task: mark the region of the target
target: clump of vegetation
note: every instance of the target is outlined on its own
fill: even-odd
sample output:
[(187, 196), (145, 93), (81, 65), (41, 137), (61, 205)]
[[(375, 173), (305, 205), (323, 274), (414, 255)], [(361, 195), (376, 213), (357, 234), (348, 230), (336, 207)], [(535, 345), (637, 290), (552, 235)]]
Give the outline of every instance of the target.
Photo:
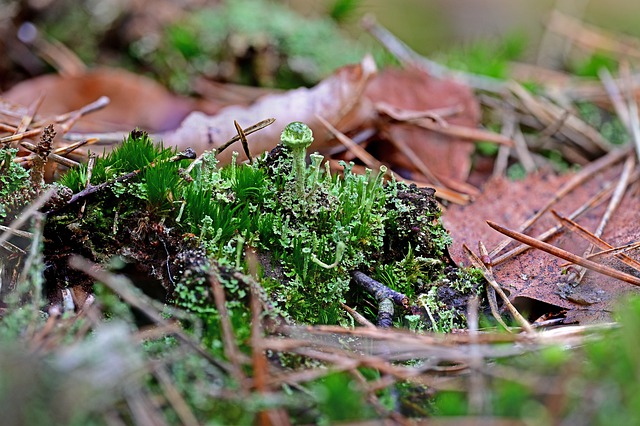
[(13, 149), (1, 148), (0, 153), (0, 220), (4, 220), (12, 217), (20, 209), (26, 205), (35, 195), (32, 191), (32, 185), (30, 184), (28, 171), (13, 161), (16, 155), (17, 149)]
[(150, 44), (151, 40), (143, 39), (132, 45), (132, 53), (144, 61), (151, 63), (160, 73), (160, 77), (175, 90), (182, 91), (189, 90), (193, 76), (207, 76), (237, 83), (284, 88), (313, 85), (342, 65), (359, 62), (366, 51), (364, 45), (351, 39), (342, 32), (334, 21), (327, 17), (314, 19), (302, 16), (281, 4), (263, 0), (225, 1), (216, 8), (204, 8), (169, 26), (161, 38)]
[[(92, 172), (91, 184), (96, 185), (113, 182), (108, 189), (91, 200), (84, 217), (79, 219), (75, 213), (58, 213), (51, 222), (57, 236), (70, 234), (70, 240), (81, 241), (84, 254), (103, 263), (115, 255), (125, 256), (132, 263), (157, 261), (148, 271), (160, 281), (167, 297), (180, 306), (199, 313), (207, 322), (215, 312), (206, 275), (215, 263), (228, 292), (234, 295), (229, 303), (237, 308), (237, 319), (249, 315), (244, 300), (248, 292), (223, 271), (248, 271), (246, 256), (248, 252), (257, 252), (260, 264), (259, 277), (265, 290), (285, 317), (297, 322), (334, 324), (352, 321), (339, 304), (348, 300), (364, 309), (373, 299), (350, 285), (352, 272), (358, 270), (378, 278), (391, 289), (404, 293), (411, 300), (435, 287), (453, 287), (470, 276), (455, 272), (445, 252), (450, 239), (439, 220), (440, 213), (432, 191), (394, 181), (384, 182), (385, 170), (356, 175), (346, 163), (342, 176), (331, 174), (322, 156), (312, 153), (310, 166), (305, 163), (305, 148), (313, 140), (309, 128), (301, 123), (292, 123), (283, 131), (282, 144), (249, 164), (235, 162), (220, 168), (214, 153), (203, 154), (188, 172), (183, 170), (187, 160), (172, 161), (176, 151), (152, 143), (146, 134), (135, 130), (120, 148), (97, 160)], [(77, 192), (86, 187), (87, 165), (67, 173), (59, 183)], [(435, 317), (448, 309), (455, 309), (459, 320), (465, 304), (453, 306), (444, 301)], [(451, 321), (447, 327), (433, 325), (424, 327), (446, 331), (465, 322)], [(456, 294), (471, 294), (476, 285), (455, 290)], [(158, 248), (155, 254), (147, 254), (148, 243)], [(430, 324), (434, 318), (425, 316), (423, 324)], [(370, 319), (375, 319), (375, 310), (369, 310)], [(121, 176), (133, 175), (130, 180), (122, 181)]]

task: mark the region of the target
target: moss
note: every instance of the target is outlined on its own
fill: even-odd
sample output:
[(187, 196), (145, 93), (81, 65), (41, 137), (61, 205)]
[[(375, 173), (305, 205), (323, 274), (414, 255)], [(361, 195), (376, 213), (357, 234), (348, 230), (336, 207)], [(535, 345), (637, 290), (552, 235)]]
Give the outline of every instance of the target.
[[(161, 78), (175, 90), (190, 91), (190, 79), (202, 75), (243, 84), (289, 88), (313, 85), (342, 65), (359, 62), (367, 51), (366, 46), (347, 37), (334, 22), (327, 18), (306, 18), (275, 2), (260, 0), (226, 1), (216, 8), (203, 8), (168, 27), (160, 40), (149, 46), (149, 40), (142, 40), (132, 45), (131, 53), (152, 66)], [(374, 46), (368, 46), (374, 50), (380, 50)]]
[[(347, 324), (350, 320), (338, 302), (347, 302), (364, 310), (369, 297), (351, 286), (351, 271), (358, 270), (370, 274), (394, 290), (404, 293), (415, 303), (421, 294), (433, 295), (430, 305), (437, 313), (438, 321), (445, 321), (447, 308), (453, 313), (448, 325), (432, 326), (443, 331), (461, 325), (462, 305), (478, 284), (462, 286), (463, 278), (456, 271), (445, 253), (450, 239), (440, 220), (440, 213), (431, 189), (405, 185), (396, 181), (383, 182), (384, 171), (354, 174), (351, 164), (342, 163), (344, 169), (342, 175), (333, 175), (322, 165), (323, 157), (312, 153), (310, 166), (306, 164), (304, 146), (296, 152), (282, 145), (256, 159), (251, 165), (235, 162), (220, 168), (213, 154), (204, 154), (186, 181), (177, 164), (168, 160), (175, 151), (152, 143), (146, 134), (135, 130), (119, 148), (95, 162), (93, 184), (112, 182), (91, 200), (84, 217), (59, 214), (51, 222), (57, 236), (65, 234), (92, 258), (103, 262), (116, 253), (132, 262), (145, 262), (145, 268), (157, 278), (175, 303), (194, 312), (208, 323), (217, 315), (210, 293), (208, 274), (215, 273), (226, 288), (230, 315), (238, 325), (238, 333), (248, 335), (247, 289), (233, 278), (231, 271), (247, 272), (246, 254), (249, 249), (259, 254), (261, 284), (281, 314), (297, 322)], [(77, 191), (86, 186), (86, 170), (84, 166), (64, 176), (62, 182)], [(212, 329), (208, 343), (215, 344), (220, 335)], [(122, 182), (121, 176), (135, 171), (135, 177)], [(453, 293), (442, 293), (444, 288), (451, 288)], [(301, 129), (309, 129), (301, 123), (295, 123)], [(400, 318), (411, 312), (399, 312)], [(425, 313), (424, 324), (430, 323)]]
[(29, 172), (21, 166), (13, 161), (17, 153), (17, 149), (6, 149), (0, 149), (0, 222), (4, 219), (11, 220), (15, 214), (30, 202), (37, 195), (31, 184)]

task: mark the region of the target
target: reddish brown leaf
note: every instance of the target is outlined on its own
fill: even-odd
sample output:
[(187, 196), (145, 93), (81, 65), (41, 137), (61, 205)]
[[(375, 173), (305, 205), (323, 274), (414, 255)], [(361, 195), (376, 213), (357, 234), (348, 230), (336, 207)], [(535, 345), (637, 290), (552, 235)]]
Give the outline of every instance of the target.
[[(200, 152), (218, 147), (237, 134), (233, 123), (234, 119), (244, 128), (265, 119), (272, 117), (276, 119), (276, 123), (247, 138), (253, 154), (272, 149), (280, 139), (280, 134), (286, 125), (293, 121), (303, 121), (313, 130), (315, 141), (311, 148), (317, 150), (326, 146), (328, 133), (315, 115), (320, 115), (345, 132), (360, 125), (373, 113), (370, 105), (362, 102), (362, 94), (369, 80), (377, 72), (372, 58), (366, 57), (360, 65), (343, 67), (313, 88), (301, 88), (282, 93), (266, 95), (250, 106), (233, 106), (222, 109), (218, 114), (211, 116), (198, 112), (191, 113), (181, 124), (179, 128), (164, 135), (165, 143), (175, 145), (182, 149), (189, 146)], [(234, 145), (219, 156), (222, 162), (228, 161), (233, 150), (240, 151), (239, 145)], [(245, 158), (242, 153), (239, 158)]]
[(131, 73), (125, 70), (112, 68), (102, 68), (90, 71), (84, 75), (67, 77), (53, 74), (37, 77), (20, 83), (2, 95), (3, 98), (18, 104), (29, 105), (42, 94), (46, 95), (38, 111), (39, 116), (67, 113), (88, 104), (103, 96), (109, 97), (111, 102), (109, 106), (82, 119), (74, 126), (74, 131), (85, 132), (129, 131), (137, 126), (151, 132), (159, 132), (175, 128), (192, 110), (201, 109), (213, 114), (217, 109), (214, 105), (201, 103), (171, 94), (162, 86), (149, 78)]
[[(567, 320), (586, 322), (600, 321), (609, 318), (608, 314), (617, 300), (630, 292), (639, 292), (638, 287), (591, 271), (587, 272), (581, 283), (575, 287), (567, 283), (567, 276), (561, 266), (565, 261), (543, 252), (531, 249), (499, 265), (493, 266), (496, 279), (510, 294), (510, 300), (517, 306), (531, 306), (532, 300), (551, 304), (568, 310)], [(505, 237), (486, 225), (486, 220), (491, 220), (503, 226), (515, 229), (537, 210), (545, 205), (559, 187), (571, 178), (571, 173), (560, 177), (545, 173), (538, 173), (520, 181), (511, 181), (502, 178), (490, 180), (485, 186), (483, 194), (472, 204), (465, 206), (451, 206), (444, 215), (444, 222), (455, 240), (449, 252), (456, 263), (469, 265), (461, 245), (477, 248), (477, 242), (482, 241), (490, 250)], [(640, 227), (636, 219), (640, 203), (640, 198), (628, 194), (609, 224), (602, 238), (614, 247), (640, 240)], [(620, 168), (603, 175), (599, 175), (562, 199), (554, 208), (567, 216), (591, 197), (611, 179), (615, 179)], [(573, 233), (564, 232), (547, 242), (581, 256), (589, 243)], [(606, 202), (582, 215), (577, 221), (585, 228), (594, 231), (606, 206)], [(526, 235), (535, 236), (558, 223), (550, 213), (545, 213)], [(633, 275), (634, 271), (617, 260), (607, 259), (600, 262)], [(633, 257), (638, 258), (634, 253), (628, 253)], [(507, 249), (515, 247), (513, 242)]]
[[(461, 112), (445, 119), (450, 123), (474, 128), (478, 126), (480, 115), (479, 105), (470, 89), (452, 81), (434, 78), (419, 69), (388, 69), (383, 72), (368, 85), (366, 95), (373, 103), (381, 102), (399, 108), (416, 111), (427, 111), (446, 108), (458, 108)], [(389, 138), (404, 140), (435, 175), (465, 181), (468, 176), (471, 164), (470, 156), (474, 149), (473, 144), (407, 124), (391, 123), (386, 129)], [(391, 146), (382, 160), (409, 170), (415, 169), (410, 160), (400, 151)]]

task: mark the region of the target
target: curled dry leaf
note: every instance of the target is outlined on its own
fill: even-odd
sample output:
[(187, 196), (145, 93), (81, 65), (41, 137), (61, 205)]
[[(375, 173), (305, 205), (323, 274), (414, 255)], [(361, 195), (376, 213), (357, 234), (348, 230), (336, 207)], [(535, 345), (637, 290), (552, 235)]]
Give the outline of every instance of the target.
[[(480, 115), (479, 105), (471, 90), (467, 87), (450, 80), (445, 80), (434, 78), (420, 69), (387, 69), (368, 85), (365, 95), (373, 104), (383, 102), (387, 105), (407, 110), (418, 111), (450, 110), (456, 113), (446, 117), (447, 123), (474, 128), (478, 126)], [(471, 164), (471, 155), (475, 149), (473, 145), (460, 139), (437, 133), (417, 126), (391, 122), (384, 125), (382, 129), (390, 139), (403, 140), (418, 155), (424, 164), (438, 177), (447, 177), (464, 182), (468, 176)], [(409, 158), (399, 150), (388, 144), (381, 156), (383, 160), (408, 170), (416, 169)]]
[[(567, 282), (566, 268), (561, 267), (566, 261), (535, 249), (530, 249), (494, 267), (495, 278), (509, 294), (513, 304), (535, 315), (554, 309), (546, 304), (568, 310), (566, 321), (577, 321), (585, 323), (610, 320), (609, 314), (619, 299), (630, 292), (638, 292), (640, 288), (607, 276), (589, 270), (579, 285), (575, 286)], [(544, 172), (531, 175), (522, 181), (510, 181), (504, 178), (492, 179), (486, 185), (482, 194), (474, 203), (464, 206), (452, 206), (443, 214), (443, 219), (453, 238), (454, 243), (450, 249), (451, 256), (458, 265), (470, 264), (462, 248), (463, 244), (475, 248), (481, 240), (490, 250), (505, 238), (485, 223), (490, 220), (511, 229), (516, 229), (530, 216), (545, 205), (562, 185), (571, 179), (572, 173), (560, 177)], [(603, 239), (613, 246), (619, 246), (640, 240), (640, 226), (636, 220), (640, 202), (635, 193), (638, 187), (633, 185), (604, 232)], [(587, 201), (620, 173), (620, 167), (596, 177), (577, 188), (558, 202), (553, 208), (565, 215), (569, 215)], [(581, 256), (589, 243), (575, 234), (565, 231), (547, 242)], [(594, 231), (606, 207), (606, 201), (576, 219), (586, 229)], [(539, 220), (526, 234), (535, 237), (559, 223), (548, 211)], [(604, 259), (599, 262), (616, 269), (638, 276), (637, 272), (615, 259)], [(516, 247), (516, 243), (511, 243), (506, 250)], [(627, 253), (637, 259), (637, 254)]]
[[(235, 119), (243, 128), (273, 116), (275, 123), (251, 136), (249, 142), (252, 152), (257, 153), (272, 149), (280, 138), (280, 134), (286, 125), (294, 120), (306, 123), (313, 131), (315, 140), (310, 150), (319, 150), (326, 146), (328, 133), (315, 115), (321, 115), (334, 125), (338, 125), (342, 131), (348, 131), (358, 126), (372, 114), (372, 108), (363, 101), (362, 94), (371, 77), (376, 73), (375, 62), (367, 55), (359, 65), (347, 66), (338, 70), (331, 76), (312, 88), (301, 88), (282, 93), (266, 95), (248, 107), (240, 106), (231, 106), (223, 109), (213, 117), (200, 112), (192, 112), (175, 131), (166, 133), (163, 137), (165, 143), (175, 145), (181, 149), (190, 146), (199, 152), (216, 148), (237, 134), (233, 123)], [(234, 149), (240, 151), (234, 146), (221, 154), (220, 160), (224, 162), (229, 160)], [(242, 153), (239, 158), (244, 158)]]
[(175, 128), (193, 110), (200, 109), (213, 114), (219, 109), (213, 104), (199, 102), (172, 94), (160, 84), (149, 78), (116, 68), (99, 68), (78, 76), (45, 75), (21, 82), (0, 96), (16, 104), (29, 105), (43, 93), (45, 97), (37, 113), (42, 116), (62, 114), (82, 107), (105, 95), (110, 98), (109, 106), (82, 119), (75, 125), (74, 132), (103, 132), (120, 130), (127, 132), (136, 127), (152, 132), (160, 132)]

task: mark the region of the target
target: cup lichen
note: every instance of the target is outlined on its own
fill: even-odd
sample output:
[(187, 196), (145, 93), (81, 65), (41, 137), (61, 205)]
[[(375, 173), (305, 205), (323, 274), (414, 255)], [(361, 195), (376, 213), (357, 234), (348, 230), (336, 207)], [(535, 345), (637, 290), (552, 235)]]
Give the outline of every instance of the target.
[(292, 122), (286, 126), (281, 135), (281, 143), (291, 151), (292, 160), (295, 179), (296, 195), (303, 198), (305, 194), (306, 162), (306, 150), (312, 143), (314, 139), (311, 129), (305, 124), (300, 122)]

